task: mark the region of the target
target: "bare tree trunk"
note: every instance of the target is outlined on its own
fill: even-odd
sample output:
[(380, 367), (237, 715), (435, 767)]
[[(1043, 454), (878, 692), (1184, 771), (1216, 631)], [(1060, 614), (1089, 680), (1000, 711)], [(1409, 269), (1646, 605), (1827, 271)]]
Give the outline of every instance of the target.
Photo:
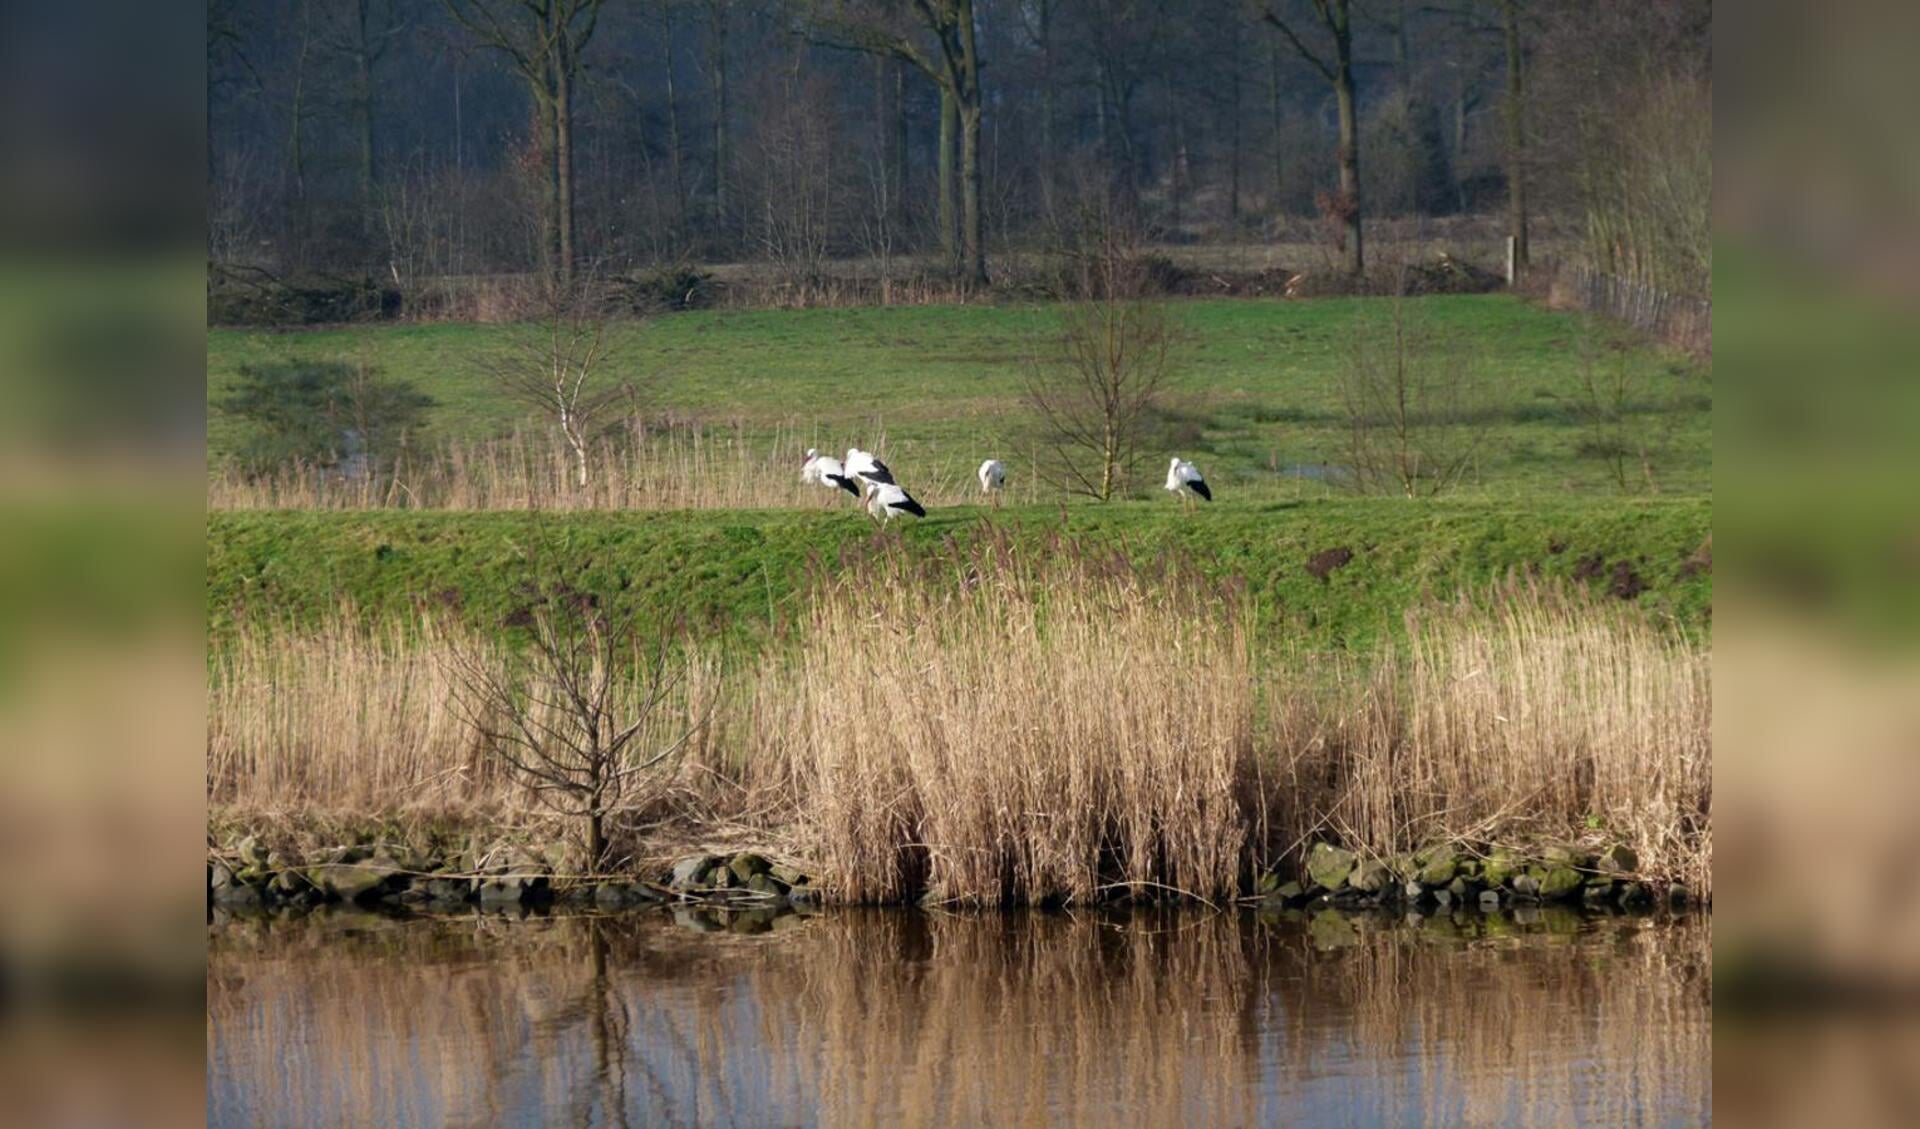
[(375, 126), (373, 113), (372, 52), (368, 30), (369, 0), (355, 0), (354, 82), (352, 97), (359, 152), (358, 171), (359, 175), (358, 194), (364, 234), (372, 236), (376, 174)]
[(711, 6), (711, 37), (709, 41), (709, 68), (714, 104), (714, 210), (717, 229), (723, 235), (731, 229), (728, 223), (728, 180), (730, 164), (728, 130), (728, 95), (726, 50), (728, 27), (728, 12), (726, 0), (714, 0)]
[(574, 199), (570, 81), (563, 72), (557, 76), (555, 105), (553, 110), (554, 132), (555, 237), (560, 282), (563, 287), (572, 287), (576, 260), (574, 238)]
[(892, 67), (892, 88), (891, 107), (892, 137), (890, 159), (892, 198), (894, 213), (893, 220), (896, 230), (905, 231), (907, 218), (906, 196), (909, 179), (909, 135), (906, 108), (906, 63), (896, 61)]
[(1282, 113), (1280, 52), (1278, 46), (1270, 47), (1269, 68), (1269, 106), (1271, 129), (1271, 147), (1274, 199), (1269, 210), (1277, 215), (1283, 212), (1285, 205), (1283, 119)]
[(972, 285), (984, 286), (988, 284), (983, 233), (982, 185), (983, 181), (980, 153), (982, 110), (978, 105), (971, 105), (962, 112), (963, 245), (967, 278)]
[(1345, 266), (1348, 274), (1358, 279), (1364, 272), (1361, 195), (1358, 150), (1356, 97), (1350, 61), (1343, 59), (1335, 85), (1340, 137), (1338, 151), (1340, 203), (1345, 218), (1346, 238)]
[(1468, 134), (1468, 117), (1472, 103), (1469, 88), (1466, 58), (1467, 50), (1466, 45), (1472, 37), (1472, 6), (1463, 2), (1457, 10), (1458, 22), (1456, 33), (1459, 46), (1455, 48), (1459, 55), (1454, 64), (1454, 125), (1452, 174), (1456, 210), (1464, 214), (1468, 207), (1465, 174), (1466, 162), (1465, 157)]
[(683, 167), (683, 142), (680, 124), (679, 105), (674, 73), (673, 30), (673, 6), (663, 4), (663, 67), (668, 116), (670, 169), (675, 203), (675, 220), (677, 228), (684, 231), (687, 207)]
[(953, 12), (956, 22), (957, 58), (953, 66), (953, 80), (960, 96), (962, 113), (963, 241), (966, 258), (965, 268), (971, 285), (984, 286), (989, 282), (985, 264), (984, 211), (982, 196), (983, 168), (980, 144), (984, 107), (979, 71), (979, 54), (973, 0), (953, 0)]
[(1240, 207), (1242, 160), (1241, 97), (1242, 76), (1241, 71), (1242, 57), (1241, 38), (1236, 27), (1231, 38), (1231, 66), (1229, 112), (1230, 148), (1229, 175), (1229, 227), (1237, 229)]
[(1315, 0), (1313, 7), (1319, 22), (1331, 40), (1332, 52), (1327, 55), (1308, 46), (1290, 24), (1269, 7), (1264, 10), (1264, 19), (1283, 34), (1295, 51), (1327, 80), (1335, 92), (1339, 125), (1339, 139), (1336, 157), (1339, 171), (1339, 193), (1331, 205), (1342, 222), (1346, 273), (1357, 278), (1364, 274), (1364, 252), (1362, 240), (1362, 206), (1358, 151), (1358, 124), (1352, 50), (1351, 0)]
[(1339, 167), (1340, 206), (1343, 210), (1346, 230), (1345, 266), (1348, 273), (1357, 278), (1364, 272), (1355, 96), (1351, 72), (1347, 71), (1337, 90), (1337, 101), (1340, 135), (1338, 155)]
[(1051, 25), (1051, 0), (1037, 0), (1037, 34), (1041, 63), (1041, 124), (1040, 179), (1045, 209), (1051, 214), (1052, 190), (1057, 163), (1055, 136), (1056, 93)]
[(953, 92), (943, 88), (941, 93), (938, 165), (938, 213), (942, 254), (949, 270), (957, 274), (960, 268), (959, 222), (955, 198), (955, 152), (958, 141), (959, 124), (959, 108)]
[(1524, 275), (1529, 262), (1528, 211), (1526, 188), (1526, 167), (1522, 44), (1519, 23), (1519, 0), (1503, 0), (1505, 22), (1507, 162), (1510, 222), (1516, 283)]
[(290, 107), (289, 160), (292, 188), (289, 205), (289, 226), (293, 229), (294, 267), (304, 267), (308, 251), (308, 205), (305, 180), (305, 155), (303, 145), (304, 99), (307, 64), (311, 43), (311, 6), (309, 0), (303, 0), (301, 7), (301, 32), (300, 47), (296, 57), (294, 83)]
[(1163, 79), (1163, 89), (1169, 122), (1168, 187), (1171, 227), (1177, 231), (1181, 225), (1186, 173), (1186, 157), (1183, 121), (1171, 76)]

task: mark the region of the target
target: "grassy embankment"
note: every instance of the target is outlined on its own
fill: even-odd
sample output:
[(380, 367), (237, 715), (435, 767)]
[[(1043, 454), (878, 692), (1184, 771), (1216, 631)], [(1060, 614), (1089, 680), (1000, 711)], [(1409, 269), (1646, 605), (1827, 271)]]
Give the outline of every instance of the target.
[[(841, 898), (891, 901), (930, 888), (966, 901), (1089, 899), (1130, 883), (1220, 897), (1312, 836), (1338, 838), (1383, 854), (1450, 836), (1497, 843), (1596, 834), (1633, 844), (1648, 874), (1709, 890), (1707, 705), (1702, 635), (1710, 596), (1704, 502), (1570, 503), (1532, 508), (1347, 502), (1179, 513), (1131, 508), (1059, 511), (957, 515), (877, 538), (852, 515), (215, 515), (210, 522), (210, 595), (215, 645), (208, 776), (215, 811), (451, 817), (457, 824), (558, 834), (475, 743), (453, 707), (448, 654), (496, 651), (531, 549), (596, 590), (690, 619), (686, 684), (646, 740), (664, 744), (679, 724), (698, 730), (686, 754), (623, 818), (617, 841), (626, 858), (731, 833), (807, 858)], [(1310, 558), (1339, 547), (1354, 557), (1316, 579)]]
[[(470, 626), (491, 631), (516, 604), (515, 589), (534, 567), (567, 573), (650, 617), (671, 616), (710, 636), (748, 644), (762, 638), (769, 623), (792, 616), (811, 572), (834, 572), (874, 546), (894, 541), (937, 558), (991, 530), (1010, 530), (1019, 541), (1043, 550), (1059, 532), (1081, 548), (1119, 550), (1140, 563), (1174, 553), (1211, 577), (1245, 581), (1256, 633), (1308, 651), (1365, 646), (1394, 628), (1422, 598), (1447, 600), (1517, 574), (1572, 581), (1599, 590), (1646, 585), (1632, 602), (1696, 637), (1703, 633), (1711, 603), (1711, 571), (1689, 563), (1711, 531), (1711, 508), (1703, 498), (1635, 501), (1562, 499), (1527, 505), (1332, 499), (1262, 506), (1220, 503), (1184, 514), (1173, 503), (946, 510), (879, 535), (864, 515), (842, 512), (647, 513), (586, 515), (401, 513), (214, 513), (208, 519), (207, 599), (211, 641), (217, 651), (243, 621), (265, 629), (319, 627), (349, 605), (362, 620), (410, 619), (423, 611), (451, 613)], [(1352, 558), (1316, 577), (1312, 558), (1341, 548)]]
[[(791, 505), (799, 453), (809, 444), (836, 450), (855, 443), (880, 450), (914, 491), (932, 504), (960, 498), (980, 460), (991, 455), (1008, 462), (1019, 500), (1052, 501), (1034, 482), (1034, 438), (1023, 396), (1030, 363), (1056, 325), (1052, 310), (1034, 304), (830, 310), (694, 312), (611, 326), (619, 376), (634, 383), (650, 420), (676, 420), (734, 445), (695, 453), (686, 445), (614, 458), (614, 478), (593, 497), (570, 498), (544, 435), (502, 441), (526, 425), (526, 412), (486, 380), (480, 360), (514, 332), (496, 324), (379, 325), (296, 331), (212, 330), (208, 335), (209, 451), (216, 468), (235, 448), (239, 425), (216, 406), (240, 365), (292, 359), (363, 359), (435, 397), (424, 447), (459, 445), (458, 488), (435, 490), (410, 482), (418, 497), (453, 496), (455, 507), (551, 505), (633, 507), (738, 506), (749, 492), (735, 487), (698, 499), (670, 487), (685, 474), (651, 473), (656, 464), (778, 484), (759, 504)], [(1607, 342), (1600, 365), (1610, 372), (1623, 365), (1635, 390), (1627, 426), (1650, 447), (1654, 481), (1665, 494), (1705, 492), (1711, 477), (1711, 383), (1693, 363), (1507, 295), (1423, 297), (1410, 306), (1414, 319), (1462, 348), (1482, 378), (1484, 394), (1472, 424), (1479, 452), (1461, 495), (1499, 499), (1568, 493), (1617, 493), (1604, 461), (1593, 457), (1583, 395), (1586, 346)], [(1225, 300), (1175, 302), (1186, 335), (1140, 492), (1156, 489), (1163, 448), (1199, 462), (1223, 498), (1286, 500), (1336, 492), (1314, 475), (1349, 462), (1341, 379), (1361, 323), (1383, 316), (1379, 299)], [(229, 489), (221, 504), (261, 505), (259, 494)], [(431, 479), (423, 459), (411, 474)]]

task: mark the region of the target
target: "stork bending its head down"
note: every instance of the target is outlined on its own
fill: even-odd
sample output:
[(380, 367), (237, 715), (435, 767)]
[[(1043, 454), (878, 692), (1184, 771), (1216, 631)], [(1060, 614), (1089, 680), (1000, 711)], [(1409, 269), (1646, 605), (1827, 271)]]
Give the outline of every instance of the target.
[(895, 514), (908, 514), (918, 518), (926, 517), (926, 510), (902, 488), (895, 484), (869, 483), (866, 496), (868, 512), (883, 525), (887, 524)]
[(1178, 495), (1189, 504), (1191, 496), (1197, 496), (1206, 501), (1211, 501), (1212, 495), (1200, 472), (1194, 465), (1175, 456), (1172, 460), (1165, 485), (1165, 489)]
[(822, 456), (815, 448), (808, 448), (802, 470), (802, 482), (809, 484), (844, 490), (860, 498), (860, 491), (853, 476), (846, 471), (841, 461), (831, 456)]
[(1005, 465), (997, 459), (988, 459), (982, 463), (978, 471), (978, 476), (983, 494), (989, 495), (996, 507), (999, 503), (1001, 494), (1004, 488), (1007, 473)]

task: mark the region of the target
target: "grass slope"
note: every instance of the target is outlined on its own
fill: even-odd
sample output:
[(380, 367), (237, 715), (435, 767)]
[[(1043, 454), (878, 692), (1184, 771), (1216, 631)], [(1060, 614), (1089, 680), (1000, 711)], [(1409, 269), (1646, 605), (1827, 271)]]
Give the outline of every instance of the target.
[[(993, 453), (1021, 472), (1031, 463), (1032, 438), (1022, 394), (1031, 360), (1056, 322), (1052, 310), (1036, 305), (973, 305), (782, 311), (701, 311), (618, 325), (612, 335), (622, 377), (638, 385), (651, 408), (710, 425), (736, 425), (770, 438), (781, 427), (819, 438), (821, 446), (874, 445), (883, 430), (892, 461), (951, 476)], [(1288, 468), (1344, 462), (1339, 374), (1359, 322), (1384, 313), (1381, 299), (1257, 300), (1187, 300), (1174, 304), (1188, 341), (1178, 363), (1174, 412), (1158, 442), (1202, 462), (1211, 481), (1263, 497), (1308, 492)], [(1586, 434), (1576, 407), (1582, 380), (1580, 341), (1592, 332), (1574, 315), (1548, 311), (1507, 295), (1433, 296), (1412, 303), (1416, 318), (1464, 343), (1487, 374), (1494, 411), (1469, 492), (1490, 498), (1537, 491), (1613, 492), (1601, 463), (1580, 453)], [(430, 426), (444, 437), (483, 437), (509, 430), (525, 413), (484, 380), (479, 360), (513, 331), (489, 324), (365, 325), (300, 331), (214, 329), (208, 333), (209, 448), (216, 459), (233, 448), (237, 425), (216, 407), (240, 365), (296, 358), (365, 359), (435, 397)], [(1625, 345), (1608, 359), (1631, 367), (1644, 391), (1633, 418), (1659, 452), (1653, 462), (1667, 493), (1708, 491), (1711, 472), (1711, 389), (1694, 366), (1658, 349)]]
[[(208, 515), (208, 624), (215, 649), (242, 622), (312, 626), (347, 603), (369, 618), (411, 615), (422, 609), (454, 609), (476, 626), (492, 630), (517, 601), (513, 590), (530, 574), (530, 549), (549, 567), (562, 565), (596, 590), (621, 594), (646, 613), (678, 615), (702, 633), (754, 645), (794, 607), (812, 567), (834, 567), (884, 536), (936, 558), (993, 522), (1037, 549), (1052, 548), (1059, 533), (1082, 548), (1118, 548), (1141, 562), (1170, 551), (1191, 559), (1213, 576), (1242, 578), (1256, 598), (1262, 640), (1278, 645), (1319, 649), (1362, 646), (1395, 629), (1404, 611), (1422, 599), (1475, 591), (1515, 572), (1579, 580), (1605, 592), (1620, 561), (1647, 586), (1634, 600), (1692, 633), (1702, 633), (1710, 617), (1711, 575), (1685, 563), (1709, 534), (1712, 513), (1706, 500), (1562, 500), (1528, 505), (1343, 499), (1265, 505), (1219, 504), (1185, 515), (1168, 503), (936, 511), (927, 521), (881, 534), (854, 513), (765, 511), (546, 515), (522, 513), (264, 512)], [(1305, 568), (1311, 556), (1336, 547), (1352, 550), (1352, 561), (1319, 580)]]

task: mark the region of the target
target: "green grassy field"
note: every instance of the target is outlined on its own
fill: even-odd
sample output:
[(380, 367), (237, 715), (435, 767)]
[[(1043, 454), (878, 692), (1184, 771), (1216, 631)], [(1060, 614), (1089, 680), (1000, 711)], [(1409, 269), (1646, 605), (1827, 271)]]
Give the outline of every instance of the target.
[[(649, 409), (708, 426), (738, 426), (755, 435), (820, 436), (820, 446), (879, 445), (910, 487), (917, 478), (958, 477), (988, 455), (1004, 458), (1018, 475), (1031, 466), (1033, 436), (1022, 395), (1027, 373), (1056, 317), (1044, 306), (980, 305), (784, 311), (702, 311), (619, 325), (613, 333), (621, 374), (639, 387)], [(1167, 415), (1155, 443), (1199, 462), (1222, 496), (1264, 500), (1329, 494), (1298, 468), (1346, 462), (1339, 374), (1362, 318), (1378, 319), (1386, 304), (1380, 299), (1226, 300), (1175, 302), (1185, 339)], [(1582, 341), (1607, 336), (1573, 315), (1551, 312), (1506, 295), (1427, 297), (1410, 303), (1415, 317), (1463, 344), (1485, 378), (1488, 409), (1476, 464), (1460, 495), (1485, 498), (1619, 492), (1601, 461), (1581, 452), (1588, 435), (1579, 412)], [(509, 332), (493, 325), (365, 325), (301, 331), (211, 330), (208, 335), (209, 450), (216, 461), (234, 448), (237, 424), (217, 411), (218, 400), (240, 365), (296, 358), (363, 358), (435, 397), (429, 425), (443, 437), (477, 438), (502, 433), (524, 418), (522, 409), (488, 385), (478, 361)], [(1621, 344), (1603, 363), (1628, 365), (1637, 387), (1631, 426), (1652, 446), (1655, 483), (1664, 494), (1706, 493), (1711, 481), (1711, 380), (1693, 363), (1653, 347)], [(1137, 490), (1152, 490), (1164, 461), (1157, 450)]]
[[(795, 608), (813, 569), (857, 568), (861, 552), (893, 538), (937, 563), (992, 524), (1012, 531), (1017, 542), (1040, 550), (1119, 549), (1139, 563), (1170, 554), (1194, 564), (1208, 577), (1243, 579), (1256, 604), (1257, 629), (1265, 645), (1313, 650), (1361, 647), (1397, 629), (1406, 610), (1422, 601), (1483, 592), (1509, 576), (1538, 575), (1587, 586), (1603, 600), (1627, 574), (1645, 589), (1629, 596), (1636, 604), (1694, 636), (1703, 635), (1711, 614), (1711, 569), (1688, 564), (1711, 530), (1711, 508), (1704, 499), (1640, 501), (1559, 499), (1527, 505), (1348, 499), (1265, 505), (1223, 504), (1182, 514), (1171, 503), (937, 511), (924, 522), (880, 533), (854, 513), (779, 511), (543, 515), (523, 513), (215, 513), (208, 516), (207, 592), (210, 636), (216, 649), (242, 622), (295, 627), (317, 625), (349, 604), (369, 620), (428, 612), (454, 614), (483, 629), (495, 629), (517, 601), (514, 589), (535, 570), (564, 569), (583, 584), (652, 614), (682, 617), (698, 632), (754, 648)], [(1315, 554), (1345, 547), (1352, 561), (1318, 579), (1306, 566)]]

